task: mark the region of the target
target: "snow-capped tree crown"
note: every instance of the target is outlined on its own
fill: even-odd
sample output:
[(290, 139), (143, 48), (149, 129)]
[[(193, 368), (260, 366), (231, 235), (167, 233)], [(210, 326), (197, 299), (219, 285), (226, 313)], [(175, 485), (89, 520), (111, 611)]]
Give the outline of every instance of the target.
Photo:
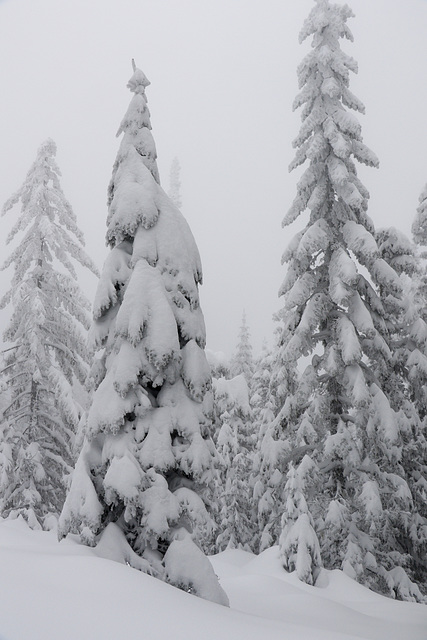
[(75, 279), (77, 274), (70, 258), (90, 269), (97, 276), (97, 268), (83, 250), (84, 238), (76, 222), (76, 217), (60, 186), (59, 178), (61, 173), (55, 159), (56, 145), (52, 139), (47, 139), (38, 149), (36, 160), (31, 167), (23, 184), (4, 205), (2, 215), (13, 209), (16, 204), (21, 203), (21, 212), (6, 239), (8, 245), (19, 232), (28, 229), (20, 244), (4, 263), (3, 270), (14, 262), (15, 272), (12, 285), (19, 281), (33, 260), (43, 260), (50, 263), (55, 257)]
[[(308, 302), (302, 325), (314, 327), (314, 318), (327, 317), (326, 299), (343, 309), (354, 309), (360, 331), (369, 331), (359, 299), (367, 295), (374, 299), (378, 313), (382, 307), (377, 294), (358, 267), (358, 263), (369, 269), (373, 282), (379, 286), (386, 281), (397, 292), (401, 289), (396, 275), (379, 255), (373, 233), (375, 228), (366, 213), (369, 194), (357, 176), (354, 159), (371, 166), (378, 166), (378, 158), (363, 144), (360, 124), (346, 107), (364, 112), (363, 104), (349, 91), (349, 71), (357, 72), (356, 62), (341, 50), (339, 42), (340, 37), (353, 38), (345, 21), (353, 14), (349, 8), (331, 4), (326, 0), (319, 0), (306, 21), (300, 35), (301, 40), (313, 35), (312, 51), (305, 57), (298, 70), (299, 82), (301, 90), (294, 103), (294, 109), (303, 106), (301, 130), (293, 144), (298, 149), (291, 170), (308, 160), (309, 164), (298, 184), (296, 198), (282, 224), (289, 225), (308, 207), (310, 218), (306, 228), (297, 234), (283, 255), (283, 262), (288, 262), (288, 270), (280, 291), (281, 296), (286, 294), (286, 309), (290, 310)], [(338, 324), (346, 324), (342, 319)]]
[(107, 235), (107, 242), (113, 246), (127, 237), (133, 237), (139, 224), (148, 229), (155, 225), (158, 217), (158, 208), (153, 199), (155, 189), (150, 177), (159, 185), (160, 181), (156, 160), (157, 154), (151, 130), (150, 114), (147, 104), (145, 88), (150, 84), (144, 73), (140, 69), (134, 68), (134, 72), (127, 86), (134, 95), (117, 132), (117, 137), (124, 133), (113, 169), (113, 173), (108, 191), (108, 203), (109, 211), (107, 219), (108, 230)]

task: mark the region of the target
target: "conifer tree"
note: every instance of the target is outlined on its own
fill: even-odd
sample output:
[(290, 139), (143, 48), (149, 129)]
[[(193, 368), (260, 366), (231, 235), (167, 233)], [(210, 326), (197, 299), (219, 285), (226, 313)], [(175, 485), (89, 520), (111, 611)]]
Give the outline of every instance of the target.
[(261, 552), (278, 541), (281, 529), (280, 525), (282, 513), (281, 496), (276, 496), (276, 478), (281, 475), (279, 471), (275, 472), (278, 463), (277, 454), (277, 446), (281, 444), (279, 440), (272, 440), (272, 427), (276, 413), (276, 403), (277, 395), (273, 390), (272, 377), (274, 358), (274, 352), (264, 342), (261, 355), (255, 363), (255, 368), (253, 378), (253, 391), (251, 399), (251, 404), (253, 412), (253, 432), (255, 436), (255, 446), (253, 467), (250, 484), (253, 494), (255, 512), (255, 518), (258, 524), (258, 533), (256, 545), (256, 550)]
[(395, 404), (399, 396), (399, 390), (390, 388), (395, 377), (400, 375), (405, 381), (404, 388), (413, 408), (418, 412), (419, 418), (423, 421), (427, 411), (427, 353), (426, 349), (427, 337), (425, 290), (425, 266), (417, 253), (416, 248), (403, 233), (394, 228), (377, 230), (376, 239), (381, 257), (399, 274), (404, 294), (400, 300), (388, 295), (383, 302), (387, 308), (393, 358), (392, 365), (383, 372), (384, 383), (390, 387), (389, 396)]
[(62, 507), (65, 493), (64, 476), (71, 471), (73, 439), (82, 411), (74, 396), (73, 385), (77, 380), (83, 385), (87, 374), (88, 355), (84, 331), (89, 328), (89, 303), (79, 289), (73, 261), (97, 273), (96, 268), (83, 249), (84, 242), (71, 207), (62, 191), (59, 180), (60, 172), (55, 159), (57, 145), (50, 138), (42, 144), (22, 186), (4, 205), (3, 215), (19, 204), (21, 208), (19, 216), (7, 238), (7, 244), (24, 231), (24, 236), (1, 268), (14, 267), (11, 286), (0, 302), (1, 309), (9, 304), (13, 311), (3, 339), (12, 345), (6, 349), (2, 377), (8, 396), (7, 406), (3, 406), (0, 425), (0, 512), (3, 517), (23, 515), (33, 528), (43, 526), (48, 514), (58, 514)]
[(284, 494), (285, 512), (283, 518), (283, 527), (280, 538), (280, 546), (284, 567), (289, 571), (295, 570), (299, 579), (309, 584), (313, 584), (321, 566), (321, 561), (319, 543), (313, 528), (313, 523), (303, 492), (301, 473), (304, 465), (299, 466), (300, 473), (297, 473), (291, 463), (287, 476)]
[(160, 186), (145, 90), (149, 83), (143, 72), (135, 67), (128, 86), (133, 96), (118, 132), (122, 137), (109, 188), (107, 241), (112, 248), (103, 269), (94, 305), (93, 340), (101, 355), (93, 371), (97, 385), (88, 416), (85, 439), (60, 521), (60, 536), (70, 531), (79, 533), (83, 542), (92, 545), (112, 540), (118, 557), (134, 566), (208, 599), (226, 604), (227, 600), (208, 561), (195, 542), (212, 526), (204, 501), (206, 491), (214, 477), (215, 452), (210, 435), (212, 407), (211, 378), (204, 351), (205, 331), (198, 291), (202, 276), (199, 254), (192, 234), (182, 215)]
[(243, 312), (241, 325), (239, 333), (239, 339), (236, 350), (231, 362), (230, 371), (232, 377), (242, 374), (244, 375), (248, 385), (251, 385), (254, 366), (252, 351), (252, 346), (250, 340), (250, 334), (246, 319), (246, 313)]
[(218, 519), (219, 531), (216, 538), (215, 552), (222, 551), (226, 548), (240, 548), (250, 551), (255, 551), (256, 523), (251, 497), (250, 476), (253, 464), (254, 440), (252, 430), (252, 414), (249, 402), (248, 386), (245, 377), (241, 374), (229, 380), (222, 378), (216, 380), (214, 388), (215, 408), (219, 430), (216, 445), (222, 461), (215, 499), (218, 506)]
[(424, 186), (419, 198), (419, 204), (412, 228), (413, 239), (416, 245), (415, 255), (417, 262), (417, 267), (410, 272), (406, 271), (409, 281), (407, 320), (409, 327), (410, 338), (413, 346), (407, 364), (409, 371), (409, 377), (413, 390), (413, 400), (423, 421), (427, 418), (427, 264), (426, 260), (427, 242), (427, 185)]
[(179, 161), (176, 156), (171, 163), (170, 173), (169, 190), (168, 194), (170, 198), (177, 208), (182, 208), (181, 186), (181, 182), (180, 178), (181, 168)]
[[(367, 214), (368, 192), (357, 176), (355, 160), (374, 167), (378, 165), (377, 157), (363, 144), (360, 124), (348, 109), (364, 112), (363, 104), (349, 91), (349, 71), (357, 72), (357, 63), (340, 49), (339, 39), (353, 39), (346, 20), (353, 15), (349, 7), (332, 4), (327, 0), (317, 0), (300, 34), (300, 42), (312, 35), (312, 49), (298, 68), (300, 91), (293, 108), (303, 107), (301, 131), (294, 141), (296, 154), (290, 170), (309, 162), (298, 183), (297, 195), (282, 224), (289, 225), (308, 208), (309, 222), (293, 239), (282, 257), (289, 268), (279, 294), (284, 297), (281, 338), (275, 365), (278, 395), (285, 399), (272, 426), (275, 456), (279, 452), (279, 477), (276, 484), (283, 497), (288, 463), (293, 462), (297, 473), (307, 453), (319, 472), (304, 488), (308, 512), (320, 545), (322, 563), (328, 568), (341, 568), (349, 575), (375, 589), (396, 597), (422, 599), (411, 558), (396, 537), (397, 523), (408, 506), (403, 496), (408, 486), (401, 464), (403, 434), (407, 429), (404, 415), (392, 407), (379, 373), (387, 369), (392, 360), (385, 297), (402, 297), (402, 287), (398, 274), (380, 255), (374, 236), (374, 226)], [(281, 537), (281, 553), (285, 567), (291, 558)], [(285, 528), (292, 515), (285, 510), (282, 523)], [(395, 499), (396, 485), (402, 486), (402, 499)], [(336, 546), (331, 547), (328, 532), (333, 529)], [(311, 582), (316, 576), (312, 573), (304, 578)], [(300, 376), (298, 366), (304, 367)]]
[(422, 190), (419, 199), (419, 205), (417, 209), (417, 213), (414, 221), (412, 227), (412, 231), (414, 242), (418, 245), (426, 247), (427, 245), (427, 183)]
[(395, 521), (393, 536), (401, 549), (405, 550), (411, 571), (419, 583), (426, 584), (427, 570), (423, 558), (427, 544), (427, 451), (426, 426), (427, 338), (427, 326), (425, 320), (425, 266), (418, 256), (414, 246), (403, 233), (393, 228), (379, 230), (376, 234), (380, 255), (399, 273), (404, 292), (403, 298), (397, 300), (392, 296), (384, 297), (384, 305), (387, 309), (390, 327), (390, 343), (393, 356), (389, 368), (376, 371), (390, 400), (390, 404), (400, 418), (401, 432), (401, 456), (399, 477), (394, 478), (395, 492), (391, 505), (395, 513), (391, 516)]

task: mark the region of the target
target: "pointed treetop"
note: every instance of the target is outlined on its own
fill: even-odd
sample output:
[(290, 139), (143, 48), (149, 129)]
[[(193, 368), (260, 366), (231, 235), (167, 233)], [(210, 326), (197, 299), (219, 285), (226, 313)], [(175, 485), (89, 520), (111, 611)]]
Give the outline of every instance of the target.
[[(123, 132), (124, 136), (121, 145), (119, 155), (126, 167), (125, 173), (132, 174), (131, 165), (139, 163), (141, 159), (145, 166), (150, 171), (156, 182), (160, 184), (159, 174), (156, 162), (157, 155), (154, 140), (151, 133), (150, 113), (147, 104), (145, 89), (150, 83), (143, 72), (132, 62), (134, 72), (127, 85), (134, 94), (116, 135), (118, 138)], [(119, 165), (116, 163), (113, 173), (112, 182), (110, 183), (108, 205), (112, 204), (114, 188), (115, 173)], [(136, 182), (143, 180), (140, 174)]]
[(145, 88), (151, 84), (150, 82), (141, 69), (137, 68), (134, 59), (132, 59), (132, 67), (134, 72), (127, 85), (130, 90), (135, 93), (145, 93)]
[(52, 138), (49, 137), (41, 144), (38, 150), (38, 155), (47, 154), (55, 156), (57, 151), (57, 146), (55, 142)]
[[(316, 5), (311, 11), (308, 17), (305, 21), (299, 35), (299, 42), (301, 43), (309, 36), (318, 32), (321, 37), (326, 26), (335, 36), (344, 37), (353, 42), (353, 36), (348, 26), (345, 24), (348, 18), (356, 16), (348, 5), (331, 4), (328, 0), (316, 0)], [(318, 44), (315, 40), (312, 45), (314, 47)], [(331, 14), (335, 16), (335, 19), (331, 20)]]

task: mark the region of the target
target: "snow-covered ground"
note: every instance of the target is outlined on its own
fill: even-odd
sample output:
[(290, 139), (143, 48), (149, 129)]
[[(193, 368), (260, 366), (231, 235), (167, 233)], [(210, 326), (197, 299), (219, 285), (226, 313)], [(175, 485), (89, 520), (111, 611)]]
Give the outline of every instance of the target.
[(127, 566), (97, 556), (95, 550), (83, 547), (70, 538), (58, 543), (54, 533), (31, 531), (22, 520), (0, 522), (0, 640), (121, 640), (125, 638), (154, 640), (300, 640), (427, 640), (427, 606), (393, 601), (368, 591), (338, 571), (324, 571), (321, 576), (321, 587), (313, 588), (299, 582), (295, 576), (282, 570), (277, 559), (277, 548), (270, 549), (259, 556), (240, 551), (227, 551), (212, 558), (214, 568), (230, 598), (230, 609), (222, 607), (187, 594)]

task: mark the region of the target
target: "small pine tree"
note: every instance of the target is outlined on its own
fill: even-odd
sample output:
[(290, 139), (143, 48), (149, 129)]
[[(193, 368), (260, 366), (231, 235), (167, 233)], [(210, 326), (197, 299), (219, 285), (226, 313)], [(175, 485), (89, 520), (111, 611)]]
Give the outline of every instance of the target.
[(250, 340), (250, 333), (247, 325), (245, 312), (243, 312), (241, 325), (239, 333), (239, 341), (234, 355), (231, 362), (230, 371), (232, 377), (243, 374), (249, 386), (251, 386), (254, 366), (252, 351), (252, 346)]
[(170, 173), (169, 190), (168, 195), (171, 200), (179, 209), (182, 207), (181, 186), (181, 182), (180, 178), (181, 168), (179, 161), (176, 156), (171, 163)]
[(251, 497), (250, 478), (253, 462), (254, 441), (252, 430), (252, 414), (249, 402), (248, 386), (243, 374), (229, 380), (221, 378), (214, 383), (214, 402), (217, 422), (220, 426), (216, 442), (216, 446), (222, 461), (215, 499), (218, 506), (218, 517), (219, 531), (213, 551), (218, 552), (228, 548), (241, 548), (248, 551), (255, 551), (256, 528)]
[(255, 516), (258, 526), (256, 547), (257, 551), (262, 551), (274, 544), (278, 543), (281, 529), (280, 524), (282, 510), (280, 499), (276, 492), (278, 475), (282, 477), (277, 469), (278, 459), (277, 442), (272, 439), (272, 426), (276, 413), (276, 397), (272, 383), (272, 370), (274, 362), (274, 353), (264, 342), (261, 355), (254, 364), (253, 387), (251, 402), (253, 413), (253, 432), (255, 436), (255, 446), (253, 468), (251, 474), (250, 484), (253, 495)]
[(298, 473), (291, 463), (287, 476), (283, 499), (285, 509), (282, 520), (282, 532), (280, 538), (280, 553), (285, 568), (289, 571), (295, 571), (299, 579), (309, 584), (313, 584), (322, 566), (318, 539), (313, 527), (313, 520), (307, 506), (303, 493), (304, 478), (301, 473), (306, 466), (310, 467), (311, 462), (308, 457), (302, 461)]
[(0, 513), (4, 516), (22, 514), (32, 527), (42, 527), (48, 514), (58, 514), (62, 507), (65, 491), (64, 476), (71, 471), (73, 438), (82, 412), (72, 391), (75, 380), (83, 384), (87, 374), (88, 354), (83, 330), (89, 328), (88, 302), (79, 289), (73, 260), (96, 274), (97, 270), (83, 250), (83, 236), (77, 226), (75, 216), (62, 191), (59, 180), (60, 172), (55, 160), (56, 144), (50, 139), (42, 144), (22, 186), (4, 205), (3, 215), (20, 203), (21, 212), (7, 239), (10, 243), (20, 231), (26, 234), (3, 265), (3, 270), (11, 265), (14, 269), (11, 287), (0, 302), (1, 309), (10, 304), (12, 315), (3, 339), (13, 345), (7, 350), (2, 376), (9, 398), (7, 406), (3, 407), (0, 424)]
[(89, 412), (83, 446), (60, 520), (59, 534), (79, 533), (83, 542), (92, 545), (112, 537), (125, 562), (155, 575), (183, 589), (223, 604), (228, 603), (209, 562), (196, 543), (212, 525), (204, 500), (214, 477), (215, 452), (210, 435), (212, 407), (211, 378), (204, 351), (205, 331), (198, 291), (202, 276), (199, 253), (186, 221), (159, 185), (156, 157), (145, 90), (149, 82), (142, 71), (136, 67), (128, 84), (133, 96), (118, 133), (123, 135), (110, 183), (107, 240), (112, 249), (103, 268), (94, 306), (93, 340), (101, 355), (93, 371), (97, 386)]

